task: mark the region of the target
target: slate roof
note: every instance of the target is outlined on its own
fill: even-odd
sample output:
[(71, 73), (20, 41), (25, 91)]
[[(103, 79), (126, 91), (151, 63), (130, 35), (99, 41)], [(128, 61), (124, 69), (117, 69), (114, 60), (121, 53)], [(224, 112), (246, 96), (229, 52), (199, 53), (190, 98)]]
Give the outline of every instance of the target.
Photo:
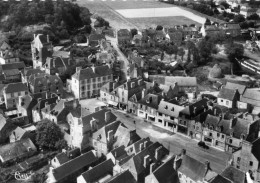
[(205, 125), (208, 125), (208, 127), (213, 127), (213, 128), (215, 131), (217, 126), (218, 128), (218, 125), (221, 119), (220, 117), (208, 114), (205, 121)]
[(164, 163), (159, 167), (155, 170), (153, 171), (153, 175), (154, 175), (158, 182), (159, 183), (179, 183), (179, 180), (177, 172), (174, 170), (173, 166), (175, 157), (173, 155), (173, 157), (168, 160), (168, 161)]
[(55, 177), (56, 181), (60, 181), (76, 172), (81, 169), (85, 167), (91, 166), (90, 165), (98, 160), (98, 158), (95, 154), (94, 151), (90, 151), (86, 153), (71, 160), (56, 168), (54, 170), (53, 176)]
[(24, 62), (14, 62), (16, 63), (11, 63), (0, 65), (0, 66), (4, 72), (4, 70), (11, 70), (16, 69), (21, 70), (25, 68), (25, 66)]
[(31, 109), (34, 110), (39, 111), (39, 113), (41, 109), (45, 108), (45, 104), (48, 103), (49, 105), (51, 104), (55, 104), (58, 98), (57, 96), (54, 97), (42, 99), (36, 102), (38, 103)]
[(32, 152), (33, 151), (37, 151), (36, 147), (35, 146), (32, 141), (28, 138), (27, 138), (25, 139), (24, 139), (17, 141), (16, 142), (7, 144), (0, 147), (0, 159), (2, 162), (6, 162), (12, 160), (16, 158), (19, 158), (24, 156), (29, 153), (28, 149), (30, 146)]
[(28, 76), (40, 73), (45, 73), (39, 69), (28, 68), (24, 68), (24, 72), (23, 72), (25, 76)]
[(138, 103), (142, 104), (155, 109), (158, 109), (159, 105), (160, 102), (163, 97), (160, 95), (152, 94), (150, 93), (145, 96), (145, 97), (138, 101)]
[[(92, 119), (96, 119), (98, 123), (98, 126), (101, 128), (105, 125), (113, 122), (116, 121), (117, 117), (108, 109), (103, 109), (97, 112), (93, 113), (92, 113), (86, 116), (82, 117), (82, 121), (83, 125), (89, 125), (89, 124)], [(105, 121), (105, 114), (106, 112), (110, 112), (110, 117), (108, 121)]]
[(66, 153), (64, 152), (62, 152), (58, 154), (54, 157), (58, 160), (58, 161), (60, 164), (61, 165), (69, 161), (69, 159)]
[(77, 79), (77, 80), (81, 80), (93, 78), (104, 76), (110, 75), (112, 74), (112, 70), (106, 65), (102, 66), (99, 66), (95, 67), (95, 73), (92, 68), (81, 69), (72, 76), (73, 77)]
[(102, 178), (109, 174), (109, 175), (113, 176), (113, 170), (114, 164), (112, 160), (110, 159), (107, 160), (101, 163), (89, 170), (83, 173), (82, 174), (82, 175), (86, 182), (94, 182), (98, 181), (98, 179)]
[(246, 176), (244, 172), (240, 170), (235, 168), (236, 167), (230, 166), (226, 168), (220, 175), (234, 182), (235, 183), (244, 183), (245, 181)]
[(161, 100), (158, 108), (158, 112), (171, 116), (175, 117), (179, 117), (179, 112), (185, 108), (182, 106), (177, 105), (163, 100)]
[(233, 183), (233, 182), (226, 178), (220, 175), (217, 175), (216, 177), (212, 179), (209, 183)]
[(157, 82), (158, 83), (168, 85), (173, 85), (176, 81), (178, 85), (181, 86), (189, 87), (189, 86), (193, 87), (197, 86), (197, 78), (195, 77), (188, 77), (172, 76), (168, 76), (154, 75), (150, 75), (149, 78), (150, 79), (153, 81)]
[(191, 117), (195, 117), (196, 116), (201, 112), (202, 112), (207, 105), (208, 100), (207, 99), (203, 99), (201, 100), (200, 100), (186, 107), (181, 111), (180, 112), (181, 114), (185, 114)]
[(5, 93), (12, 93), (16, 92), (27, 91), (28, 93), (28, 89), (26, 85), (22, 83), (12, 83), (8, 84), (5, 88)]
[(62, 82), (59, 76), (55, 75), (51, 75), (44, 73), (37, 73), (39, 74), (31, 75), (29, 78), (29, 84), (34, 86), (37, 85), (41, 84), (45, 86), (46, 86), (50, 83), (51, 84), (62, 84)]
[(246, 89), (243, 95), (240, 97), (240, 101), (243, 102), (251, 104), (254, 106), (256, 106), (260, 107), (260, 90), (256, 90)]
[(115, 148), (109, 152), (115, 157), (115, 159), (119, 161), (123, 159), (128, 156), (126, 151), (125, 150), (125, 146), (123, 145), (121, 146), (120, 146), (116, 148)]
[(208, 177), (207, 173), (208, 174), (213, 176), (215, 174), (212, 170), (208, 169), (206, 164), (199, 161), (187, 155), (184, 155), (181, 161), (181, 165), (178, 170), (178, 171), (182, 173), (191, 179), (196, 182), (203, 181), (205, 177)]
[(234, 99), (236, 94), (236, 90), (229, 89), (225, 88), (222, 88), (219, 93), (218, 96), (218, 98), (221, 98), (226, 99), (232, 101), (234, 100), (232, 99)]
[(10, 70), (3, 70), (3, 74), (7, 77), (13, 76), (20, 75), (20, 71), (17, 69), (14, 69)]
[(135, 179), (129, 170), (127, 170), (123, 172), (116, 175), (112, 178), (105, 183), (137, 183)]
[(246, 86), (244, 85), (239, 84), (235, 83), (227, 82), (224, 88), (232, 90), (234, 90), (238, 89), (239, 94), (242, 95), (246, 89)]
[(256, 158), (259, 162), (260, 160), (260, 138), (256, 139), (252, 144), (252, 153)]

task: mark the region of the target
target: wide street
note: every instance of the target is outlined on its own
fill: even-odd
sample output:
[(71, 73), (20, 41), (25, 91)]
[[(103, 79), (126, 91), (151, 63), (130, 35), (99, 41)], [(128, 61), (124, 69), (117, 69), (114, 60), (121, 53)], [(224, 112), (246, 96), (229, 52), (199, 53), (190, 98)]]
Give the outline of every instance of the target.
[[(200, 148), (197, 144), (198, 142), (187, 137), (179, 134), (174, 134), (169, 132), (165, 130), (150, 124), (151, 123), (144, 122), (144, 120), (136, 116), (118, 110), (112, 109), (112, 111), (118, 118), (122, 122), (131, 129), (136, 129), (138, 134), (143, 138), (148, 136), (153, 141), (157, 141), (161, 143), (168, 149), (170, 149), (171, 154), (179, 154), (182, 149), (186, 149), (188, 155), (202, 162), (209, 161), (212, 169), (218, 173), (221, 173), (224, 169), (226, 167), (227, 163), (231, 156), (231, 154), (229, 153), (218, 150), (211, 147), (207, 150)], [(135, 121), (135, 125), (134, 122), (132, 122)]]

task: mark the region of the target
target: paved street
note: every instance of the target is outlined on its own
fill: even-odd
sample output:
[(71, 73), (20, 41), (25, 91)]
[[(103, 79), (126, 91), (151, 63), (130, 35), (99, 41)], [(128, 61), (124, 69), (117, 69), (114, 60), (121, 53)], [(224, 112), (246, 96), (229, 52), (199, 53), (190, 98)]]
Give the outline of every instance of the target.
[[(130, 114), (126, 114), (120, 111), (112, 109), (114, 114), (117, 114), (118, 120), (122, 121), (125, 125), (131, 129), (137, 129), (137, 133), (142, 137), (146, 137), (149, 136), (152, 141), (157, 141), (163, 144), (166, 148), (170, 149), (171, 154), (179, 154), (182, 149), (186, 149), (188, 154), (200, 161), (205, 162), (206, 160), (210, 161), (211, 168), (218, 173), (221, 173), (224, 169), (231, 155), (229, 153), (220, 151), (211, 147), (208, 151), (197, 146), (198, 142), (187, 137), (182, 135), (170, 133), (163, 129), (154, 126), (149, 123), (145, 122), (140, 118), (136, 116)], [(134, 119), (136, 122), (136, 124), (133, 123)]]

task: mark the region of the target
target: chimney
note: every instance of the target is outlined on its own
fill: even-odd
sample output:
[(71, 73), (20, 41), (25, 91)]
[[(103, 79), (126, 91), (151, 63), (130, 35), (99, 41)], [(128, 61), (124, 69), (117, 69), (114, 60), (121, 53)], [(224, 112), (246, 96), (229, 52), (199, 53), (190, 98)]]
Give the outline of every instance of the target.
[(73, 102), (73, 109), (76, 109), (77, 107), (77, 101), (75, 99)]
[(116, 87), (116, 84), (117, 83), (113, 82), (113, 91)]
[(144, 148), (148, 147), (147, 146), (148, 141), (145, 141), (144, 144)]
[(76, 67), (76, 72), (80, 71), (82, 67)]
[(144, 158), (144, 162), (143, 166), (146, 168), (149, 164), (149, 160), (150, 156), (148, 155), (147, 154)]
[(45, 102), (45, 107), (47, 107), (48, 106), (48, 102)]
[(107, 111), (106, 113), (105, 111), (105, 122), (108, 122), (110, 120), (111, 116), (111, 111)]
[(139, 146), (140, 151), (144, 150), (143, 149), (143, 143), (140, 143)]
[(215, 107), (214, 112), (215, 117), (217, 114), (217, 109)]
[(197, 107), (194, 107), (193, 109), (193, 113), (196, 114), (196, 111)]
[(155, 169), (156, 168), (155, 163), (151, 163), (153, 164), (150, 164), (150, 174), (152, 174), (152, 173)]
[(147, 93), (146, 89), (143, 89), (142, 92), (142, 98), (144, 98)]
[(236, 120), (236, 119), (233, 115), (230, 120), (230, 129), (232, 129), (235, 124)]
[(155, 151), (155, 157), (157, 161), (160, 157), (160, 151), (162, 148), (162, 146), (158, 147)]
[(47, 33), (47, 42), (49, 43), (50, 42), (49, 39), (49, 35)]
[(205, 163), (205, 168), (206, 170), (210, 170), (211, 168), (210, 167), (210, 163), (211, 162), (207, 161)]
[(108, 131), (107, 137), (107, 141), (109, 141), (110, 142), (113, 138), (113, 130), (109, 130), (111, 131)]
[(95, 66), (93, 66), (91, 67), (94, 73), (95, 73)]
[(40, 98), (38, 98), (37, 100), (38, 104), (42, 99)]

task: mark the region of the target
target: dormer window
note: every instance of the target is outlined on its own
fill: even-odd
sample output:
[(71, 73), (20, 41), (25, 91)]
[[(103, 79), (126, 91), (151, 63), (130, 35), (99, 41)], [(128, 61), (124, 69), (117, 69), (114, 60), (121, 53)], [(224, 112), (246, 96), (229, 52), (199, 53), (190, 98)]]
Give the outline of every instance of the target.
[(166, 104), (165, 109), (168, 109), (168, 106)]
[(173, 108), (172, 106), (171, 111), (174, 111), (174, 107)]
[(241, 139), (244, 140), (245, 140), (245, 135), (243, 134), (241, 134)]

